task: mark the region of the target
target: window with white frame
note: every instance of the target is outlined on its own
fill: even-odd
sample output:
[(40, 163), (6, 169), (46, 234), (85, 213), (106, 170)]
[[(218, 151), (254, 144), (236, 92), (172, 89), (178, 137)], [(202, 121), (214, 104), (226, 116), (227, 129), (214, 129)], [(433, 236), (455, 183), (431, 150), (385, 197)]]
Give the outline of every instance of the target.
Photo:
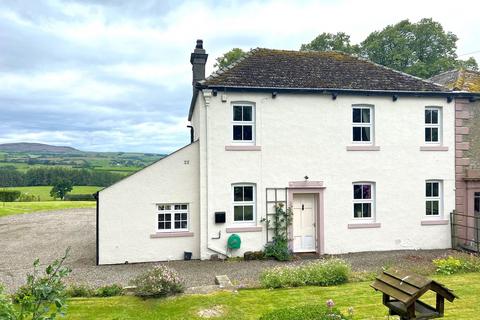
[(237, 184), (233, 186), (233, 202), (234, 222), (253, 222), (255, 217), (255, 186), (252, 184)]
[(159, 232), (178, 231), (188, 231), (188, 215), (189, 211), (188, 208), (188, 204), (157, 204), (157, 229)]
[(374, 195), (374, 183), (353, 183), (353, 215), (354, 219), (373, 219), (374, 215), (374, 206), (375, 202)]
[(441, 181), (426, 181), (426, 216), (440, 216), (442, 213), (442, 185)]
[(442, 117), (441, 108), (435, 107), (426, 107), (425, 110), (425, 143), (430, 144), (440, 144), (441, 142), (442, 127), (441, 125), (442, 121)]
[(253, 144), (255, 139), (255, 111), (253, 105), (245, 104), (234, 104), (233, 107), (232, 136), (233, 142), (240, 143), (244, 143)]
[(352, 141), (355, 143), (359, 143), (372, 144), (373, 142), (374, 127), (373, 112), (373, 106), (354, 105), (352, 109)]

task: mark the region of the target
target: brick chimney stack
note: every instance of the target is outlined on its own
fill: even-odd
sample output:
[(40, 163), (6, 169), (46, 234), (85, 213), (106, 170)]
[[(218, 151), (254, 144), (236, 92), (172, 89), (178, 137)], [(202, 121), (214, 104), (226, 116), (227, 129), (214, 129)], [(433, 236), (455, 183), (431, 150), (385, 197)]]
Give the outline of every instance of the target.
[(191, 55), (190, 61), (192, 65), (192, 84), (195, 91), (195, 85), (197, 82), (205, 79), (205, 68), (208, 55), (203, 47), (203, 40), (198, 39), (196, 43), (195, 49)]

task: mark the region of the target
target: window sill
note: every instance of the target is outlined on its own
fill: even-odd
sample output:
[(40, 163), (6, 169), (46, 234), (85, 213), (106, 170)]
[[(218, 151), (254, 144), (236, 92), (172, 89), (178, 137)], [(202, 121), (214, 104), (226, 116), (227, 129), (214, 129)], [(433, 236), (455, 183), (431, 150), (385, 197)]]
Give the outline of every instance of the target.
[(159, 232), (150, 235), (150, 238), (163, 238), (182, 237), (193, 237), (194, 235), (194, 233), (193, 232), (183, 231), (181, 232)]
[(228, 227), (230, 228), (226, 228), (226, 233), (230, 233), (245, 232), (260, 232), (262, 231), (262, 227)]
[(373, 223), (356, 223), (348, 224), (348, 229), (353, 229), (370, 228), (379, 228), (381, 227), (381, 223), (375, 223), (371, 222)]
[(359, 145), (357, 146), (347, 146), (346, 149), (348, 151), (380, 151), (380, 146), (363, 146)]
[(236, 146), (228, 145), (230, 146), (225, 146), (225, 151), (261, 151), (261, 146)]
[(426, 220), (422, 220), (421, 223), (422, 226), (429, 225), (447, 225), (449, 224), (449, 220), (443, 219), (430, 219), (432, 220), (427, 219)]
[(449, 147), (447, 146), (420, 146), (420, 151), (448, 151), (449, 149)]

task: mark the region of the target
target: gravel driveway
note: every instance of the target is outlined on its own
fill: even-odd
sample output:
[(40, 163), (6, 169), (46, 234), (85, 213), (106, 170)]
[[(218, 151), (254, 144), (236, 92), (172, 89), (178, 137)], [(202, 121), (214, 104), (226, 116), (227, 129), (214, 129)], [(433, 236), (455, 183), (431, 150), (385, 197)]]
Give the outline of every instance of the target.
[[(37, 257), (45, 264), (62, 255), (67, 247), (71, 246), (71, 254), (67, 264), (74, 270), (66, 282), (87, 284), (97, 286), (115, 283), (126, 285), (130, 279), (139, 273), (151, 267), (152, 263), (107, 266), (95, 266), (95, 209), (70, 209), (68, 210), (17, 215), (0, 218), (0, 283), (4, 284), (9, 292), (13, 290), (24, 283), (26, 274), (32, 270), (32, 262)], [(185, 280), (187, 286), (213, 285), (215, 275), (227, 274), (234, 284), (250, 285), (256, 284), (261, 271), (265, 268), (280, 264), (278, 261), (176, 261), (165, 263), (178, 271)], [(355, 270), (379, 271), (382, 266), (400, 265), (413, 268), (417, 268), (423, 265), (427, 267), (431, 266), (431, 259), (451, 253), (447, 250), (430, 250), (428, 251), (402, 251), (348, 254), (339, 256), (350, 262)], [(307, 262), (303, 259), (289, 263), (296, 264)]]

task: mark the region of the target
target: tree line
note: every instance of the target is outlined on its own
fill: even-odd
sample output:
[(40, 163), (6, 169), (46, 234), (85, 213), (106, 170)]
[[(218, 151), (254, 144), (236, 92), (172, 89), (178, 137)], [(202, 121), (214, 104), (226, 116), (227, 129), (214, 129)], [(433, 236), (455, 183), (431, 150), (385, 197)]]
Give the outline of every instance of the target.
[[(430, 18), (425, 18), (414, 24), (408, 20), (401, 21), (396, 24), (387, 26), (380, 31), (372, 31), (362, 42), (353, 45), (349, 35), (343, 32), (331, 33), (321, 33), (309, 43), (301, 44), (300, 51), (327, 51), (334, 50), (356, 55), (385, 66), (422, 78), (428, 78), (445, 71), (460, 68), (478, 70), (478, 65), (473, 56), (466, 60), (460, 59), (456, 52), (458, 37), (451, 32), (445, 30), (441, 24)], [(215, 67), (224, 68), (242, 57), (246, 52), (239, 48), (234, 48), (216, 59)]]
[(67, 181), (73, 185), (92, 186), (97, 186), (106, 187), (118, 181), (124, 177), (124, 175), (108, 172), (96, 171), (84, 169), (56, 168), (32, 168), (24, 172), (18, 171), (14, 166), (7, 166), (5, 167), (0, 167), (0, 187), (38, 186), (45, 186), (54, 185), (60, 181)]

